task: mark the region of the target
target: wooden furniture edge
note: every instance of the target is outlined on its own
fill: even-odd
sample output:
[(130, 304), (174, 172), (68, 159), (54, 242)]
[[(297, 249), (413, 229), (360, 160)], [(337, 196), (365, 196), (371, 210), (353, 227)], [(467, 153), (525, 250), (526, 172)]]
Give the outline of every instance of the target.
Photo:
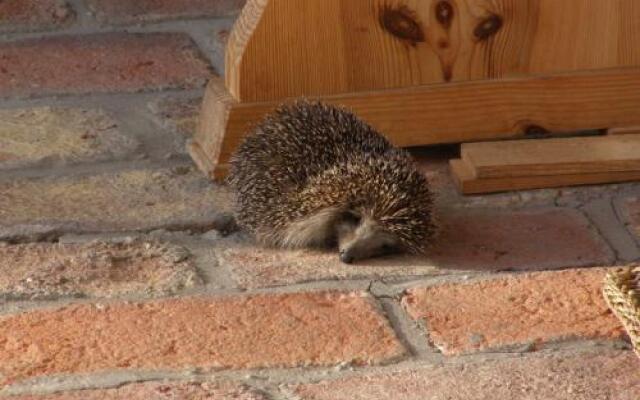
[[(586, 129), (605, 129), (612, 124), (633, 126), (640, 125), (640, 113), (634, 110), (640, 109), (640, 68), (622, 68), (543, 76), (431, 85), (408, 88), (319, 97), (322, 101), (347, 107), (384, 134), (396, 145), (406, 147), (435, 144), (525, 137), (543, 132), (568, 133)], [(223, 169), (216, 166), (225, 164), (245, 134), (269, 112), (275, 109), (281, 102), (239, 103), (231, 96), (220, 79), (214, 79), (208, 85), (202, 109), (198, 131), (193, 139), (201, 149), (194, 153), (207, 156), (208, 162), (198, 162), (202, 166), (213, 169), (204, 171), (210, 175), (223, 176)]]

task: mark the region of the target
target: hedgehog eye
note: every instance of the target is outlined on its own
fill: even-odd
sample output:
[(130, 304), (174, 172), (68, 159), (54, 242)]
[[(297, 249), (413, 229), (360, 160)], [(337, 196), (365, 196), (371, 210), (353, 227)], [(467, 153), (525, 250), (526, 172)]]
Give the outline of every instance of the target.
[(394, 247), (392, 245), (388, 244), (384, 244), (381, 249), (383, 253), (391, 253), (394, 249)]
[(361, 216), (356, 213), (352, 211), (347, 211), (343, 213), (342, 217), (343, 221), (351, 224), (356, 225), (360, 224), (361, 218)]

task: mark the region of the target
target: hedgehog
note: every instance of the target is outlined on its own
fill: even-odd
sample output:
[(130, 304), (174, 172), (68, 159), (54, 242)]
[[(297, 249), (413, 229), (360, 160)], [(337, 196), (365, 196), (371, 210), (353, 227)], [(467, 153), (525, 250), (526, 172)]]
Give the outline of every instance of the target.
[(433, 195), (426, 177), (418, 171), (411, 156), (407, 151), (393, 146), (388, 139), (347, 109), (319, 102), (299, 100), (284, 104), (251, 129), (231, 158), (227, 181), (235, 196), (235, 219), (239, 226), (250, 233), (263, 245), (287, 249), (310, 248), (338, 249), (341, 262), (349, 264), (358, 260), (401, 252), (424, 253), (432, 241), (437, 230), (433, 214)]

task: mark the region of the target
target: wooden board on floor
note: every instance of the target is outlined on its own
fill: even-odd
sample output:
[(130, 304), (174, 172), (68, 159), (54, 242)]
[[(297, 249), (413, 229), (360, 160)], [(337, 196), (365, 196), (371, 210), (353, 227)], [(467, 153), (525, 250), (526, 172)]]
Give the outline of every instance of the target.
[(520, 140), (462, 144), (461, 157), (468, 165), (473, 166), (475, 178), (494, 178), (519, 177), (618, 172), (629, 172), (640, 171), (640, 135), (619, 135), (617, 136), (603, 136), (524, 140)]
[[(612, 126), (639, 126), (640, 120), (640, 67), (538, 77), (530, 77), (444, 84), (320, 97), (323, 101), (347, 107), (387, 136), (396, 145), (405, 147), (435, 144), (524, 137), (531, 134), (537, 135), (541, 132), (568, 133), (588, 129), (602, 129)], [(228, 159), (249, 129), (277, 106), (280, 102), (240, 103), (231, 96), (220, 79), (213, 79), (207, 88), (198, 130), (191, 146), (191, 153), (203, 170), (217, 178), (223, 177)]]
[(640, 6), (638, 0), (305, 0), (248, 0), (229, 37), (226, 58), (227, 86), (235, 99), (245, 102), (268, 101), (298, 96), (315, 96), (462, 81), (504, 78), (539, 74), (640, 65), (640, 26), (637, 22)]
[(640, 172), (614, 172), (568, 175), (540, 176), (511, 177), (499, 178), (475, 178), (472, 168), (462, 160), (458, 159), (450, 161), (451, 171), (455, 182), (462, 193), (467, 195), (476, 194), (485, 194), (509, 191), (538, 189), (597, 184), (617, 183), (635, 181), (640, 181)]
[(633, 134), (636, 135), (640, 134), (640, 126), (635, 126), (633, 127), (627, 127), (611, 128), (607, 130), (606, 134), (609, 135), (629, 135)]

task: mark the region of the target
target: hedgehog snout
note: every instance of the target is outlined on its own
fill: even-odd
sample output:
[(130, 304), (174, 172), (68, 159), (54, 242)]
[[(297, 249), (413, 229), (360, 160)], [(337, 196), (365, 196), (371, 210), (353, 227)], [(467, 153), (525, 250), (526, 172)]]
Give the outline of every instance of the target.
[(340, 250), (340, 258), (341, 262), (348, 264), (351, 264), (354, 260), (354, 258), (350, 251), (346, 250), (342, 250), (341, 252)]
[(399, 241), (395, 236), (381, 228), (380, 224), (375, 220), (368, 218), (363, 218), (354, 225), (353, 221), (339, 225), (338, 234), (339, 255), (342, 262), (350, 264), (357, 260), (375, 257), (385, 255), (396, 252), (399, 248)]

